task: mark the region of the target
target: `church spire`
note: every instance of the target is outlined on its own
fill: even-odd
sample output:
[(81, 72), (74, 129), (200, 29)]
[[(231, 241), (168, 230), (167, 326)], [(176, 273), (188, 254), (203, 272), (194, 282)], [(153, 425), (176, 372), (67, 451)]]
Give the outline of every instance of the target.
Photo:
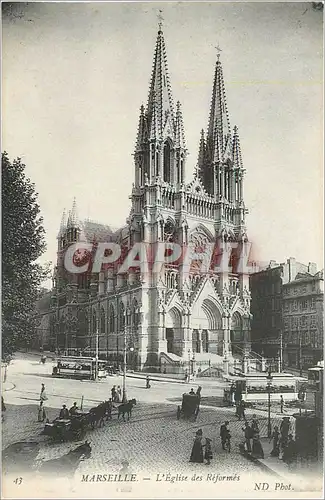
[(162, 18), (160, 14), (158, 33), (154, 52), (153, 65), (149, 88), (149, 93), (146, 108), (141, 107), (135, 151), (135, 189), (148, 184), (156, 184), (158, 179), (166, 184), (180, 186), (184, 183), (185, 173), (185, 162), (187, 154), (182, 113), (180, 104), (178, 101), (175, 114), (167, 62), (167, 57), (162, 25)]
[(149, 129), (151, 129), (152, 121), (155, 118), (159, 139), (162, 139), (163, 134), (167, 121), (170, 129), (174, 129), (174, 111), (172, 95), (168, 69), (167, 62), (167, 57), (165, 43), (163, 35), (161, 23), (159, 23), (159, 29), (155, 49), (153, 67), (150, 86), (146, 113), (148, 117), (148, 121)]
[(60, 226), (58, 234), (58, 238), (64, 235), (65, 232), (67, 228), (67, 222), (66, 211), (64, 208), (62, 215)]
[(208, 126), (207, 139), (208, 147), (211, 161), (216, 162), (226, 159), (230, 152), (230, 144), (231, 132), (227, 107), (222, 65), (220, 59), (220, 53), (221, 49), (217, 47), (218, 52), (215, 70), (209, 120)]
[(141, 150), (146, 136), (146, 127), (144, 111), (144, 107), (145, 106), (141, 105), (140, 110), (139, 123), (138, 128), (138, 132), (137, 137), (136, 146), (135, 150), (137, 151)]
[(234, 128), (233, 134), (232, 147), (232, 157), (233, 167), (239, 169), (243, 170), (243, 165), (241, 152), (240, 141), (238, 133), (238, 129), (236, 125)]
[(205, 163), (206, 147), (204, 134), (204, 130), (202, 128), (201, 132), (199, 146), (199, 150), (198, 157), (197, 166), (195, 170), (195, 178), (199, 175), (202, 181), (204, 182), (204, 167)]
[(181, 148), (185, 150), (186, 150), (185, 137), (184, 129), (183, 120), (181, 109), (181, 105), (179, 101), (177, 103), (176, 117), (175, 132), (175, 147), (177, 148)]
[(77, 212), (76, 198), (74, 198), (72, 208), (69, 212), (68, 220), (67, 223), (67, 227), (68, 229), (73, 228), (78, 228), (79, 226), (79, 222)]

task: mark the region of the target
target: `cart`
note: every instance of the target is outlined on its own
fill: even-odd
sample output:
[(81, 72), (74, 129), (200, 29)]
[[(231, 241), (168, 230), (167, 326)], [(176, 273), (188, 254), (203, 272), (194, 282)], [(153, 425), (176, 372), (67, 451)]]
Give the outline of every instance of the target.
[(200, 398), (198, 395), (194, 394), (183, 394), (182, 399), (182, 405), (177, 407), (177, 418), (178, 420), (182, 417), (186, 419), (191, 419), (194, 421), (196, 421), (199, 412)]
[(68, 419), (57, 419), (50, 423), (45, 423), (44, 434), (50, 437), (53, 442), (63, 442), (73, 440), (79, 440), (83, 438), (86, 432), (88, 425), (88, 420), (87, 415), (84, 414), (80, 415), (75, 415)]

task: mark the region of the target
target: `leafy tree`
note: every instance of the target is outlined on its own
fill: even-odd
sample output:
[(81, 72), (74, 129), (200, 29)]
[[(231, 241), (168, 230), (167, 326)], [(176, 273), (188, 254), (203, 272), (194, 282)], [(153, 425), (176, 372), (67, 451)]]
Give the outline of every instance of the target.
[(39, 295), (40, 285), (49, 274), (49, 266), (43, 266), (36, 262), (46, 249), (44, 237), (45, 232), (38, 202), (38, 195), (35, 191), (35, 185), (25, 176), (25, 166), (19, 157), (11, 162), (5, 151), (2, 155), (2, 358), (8, 358), (16, 349), (29, 346), (35, 334), (35, 304)]

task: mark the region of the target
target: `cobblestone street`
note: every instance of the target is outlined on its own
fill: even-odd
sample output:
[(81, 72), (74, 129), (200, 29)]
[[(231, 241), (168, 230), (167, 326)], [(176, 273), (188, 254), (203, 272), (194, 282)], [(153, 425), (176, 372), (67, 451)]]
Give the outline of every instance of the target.
[[(157, 474), (197, 475), (206, 477), (208, 473), (239, 477), (247, 487), (247, 497), (256, 482), (265, 480), (266, 472), (239, 454), (238, 444), (243, 441), (242, 422), (235, 417), (233, 408), (202, 406), (196, 422), (183, 419), (177, 420), (176, 412), (182, 393), (189, 390), (184, 384), (154, 383), (151, 390), (145, 391), (143, 381), (136, 379), (128, 379), (129, 396), (137, 399), (130, 421), (117, 420), (116, 409), (112, 421), (107, 422), (104, 427), (88, 431), (85, 438), (91, 443), (92, 450), (90, 459), (81, 461), (75, 472), (73, 485), (63, 486), (71, 489), (80, 496), (94, 495), (94, 485), (82, 481), (83, 475), (104, 474), (119, 474), (123, 460), (129, 461), (129, 470), (138, 475), (139, 481), (152, 485)], [(53, 420), (58, 414), (62, 404), (69, 406), (77, 399), (76, 395), (82, 388), (86, 409), (94, 406), (95, 402), (107, 399), (107, 393), (112, 384), (122, 383), (120, 378), (112, 378), (98, 384), (58, 379), (49, 379), (45, 370), (32, 359), (15, 360), (10, 375), (14, 388), (4, 393), (7, 409), (3, 426), (3, 449), (19, 441), (37, 441), (40, 447), (35, 463), (60, 457), (80, 444), (79, 442), (52, 444), (46, 436), (40, 435), (44, 424), (37, 422), (37, 408), (41, 381), (46, 384), (48, 399), (46, 409), (49, 419)], [(212, 439), (213, 460), (210, 465), (190, 464), (189, 459), (196, 430), (201, 428), (204, 436)], [(220, 426), (226, 419), (230, 421), (231, 440), (232, 448), (230, 453), (222, 451), (219, 434)], [(37, 497), (35, 491), (32, 497), (37, 498), (51, 491), (55, 495), (54, 490), (62, 479), (57, 476), (54, 483), (46, 481), (41, 484), (50, 490), (37, 489), (41, 492)], [(265, 412), (259, 412), (258, 417), (262, 436), (267, 434), (267, 416)], [(113, 483), (105, 483), (105, 492), (114, 497), (122, 494)], [(206, 384), (203, 389), (208, 395), (219, 394), (222, 388), (213, 387), (217, 382)], [(166, 496), (166, 487), (158, 488), (163, 482), (156, 483), (154, 496)], [(221, 483), (204, 482), (204, 488), (220, 488)], [(11, 483), (15, 478), (11, 477), (8, 487), (17, 493), (17, 486)], [(280, 422), (281, 416), (273, 415), (272, 425)], [(181, 487), (185, 497), (189, 486), (187, 482)], [(96, 495), (100, 495), (101, 484), (96, 484)], [(175, 484), (167, 480), (168, 488), (175, 488)], [(132, 485), (133, 491), (141, 486), (137, 483)], [(231, 484), (227, 484), (227, 492), (231, 493)], [(247, 418), (251, 417), (253, 410), (248, 410)], [(27, 475), (29, 483), (35, 477)]]

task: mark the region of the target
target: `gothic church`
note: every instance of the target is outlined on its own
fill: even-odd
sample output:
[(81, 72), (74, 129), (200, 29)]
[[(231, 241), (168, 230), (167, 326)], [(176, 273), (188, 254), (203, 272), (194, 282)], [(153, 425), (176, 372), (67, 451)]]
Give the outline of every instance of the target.
[(125, 226), (115, 232), (108, 226), (79, 220), (75, 201), (67, 219), (63, 216), (58, 236), (58, 257), (53, 279), (49, 316), (51, 347), (70, 353), (94, 354), (97, 337), (101, 358), (121, 362), (126, 345), (128, 366), (137, 370), (181, 372), (218, 364), (250, 350), (250, 296), (248, 274), (227, 270), (216, 273), (213, 268), (202, 274), (199, 263), (192, 265), (188, 274), (182, 272), (182, 262), (164, 266), (160, 275), (144, 276), (139, 268), (129, 268), (126, 274), (117, 274), (115, 266), (109, 266), (97, 274), (89, 273), (70, 275), (64, 268), (63, 262), (65, 249), (77, 240), (94, 243), (112, 241), (121, 245), (125, 255), (135, 242), (143, 242), (151, 246), (158, 242), (175, 242), (182, 246), (193, 245), (202, 251), (209, 242), (236, 242), (240, 244), (247, 241), (245, 219), (247, 211), (243, 199), (243, 183), (244, 173), (237, 127), (230, 128), (222, 66), (219, 53), (216, 61), (209, 118), (206, 133), (201, 132), (197, 165), (191, 183), (185, 184), (185, 170), (187, 154), (180, 102), (174, 106), (168, 69), (164, 35), (160, 26), (157, 37), (152, 74), (147, 105), (141, 106), (134, 158), (135, 176), (131, 196), (131, 210)]

